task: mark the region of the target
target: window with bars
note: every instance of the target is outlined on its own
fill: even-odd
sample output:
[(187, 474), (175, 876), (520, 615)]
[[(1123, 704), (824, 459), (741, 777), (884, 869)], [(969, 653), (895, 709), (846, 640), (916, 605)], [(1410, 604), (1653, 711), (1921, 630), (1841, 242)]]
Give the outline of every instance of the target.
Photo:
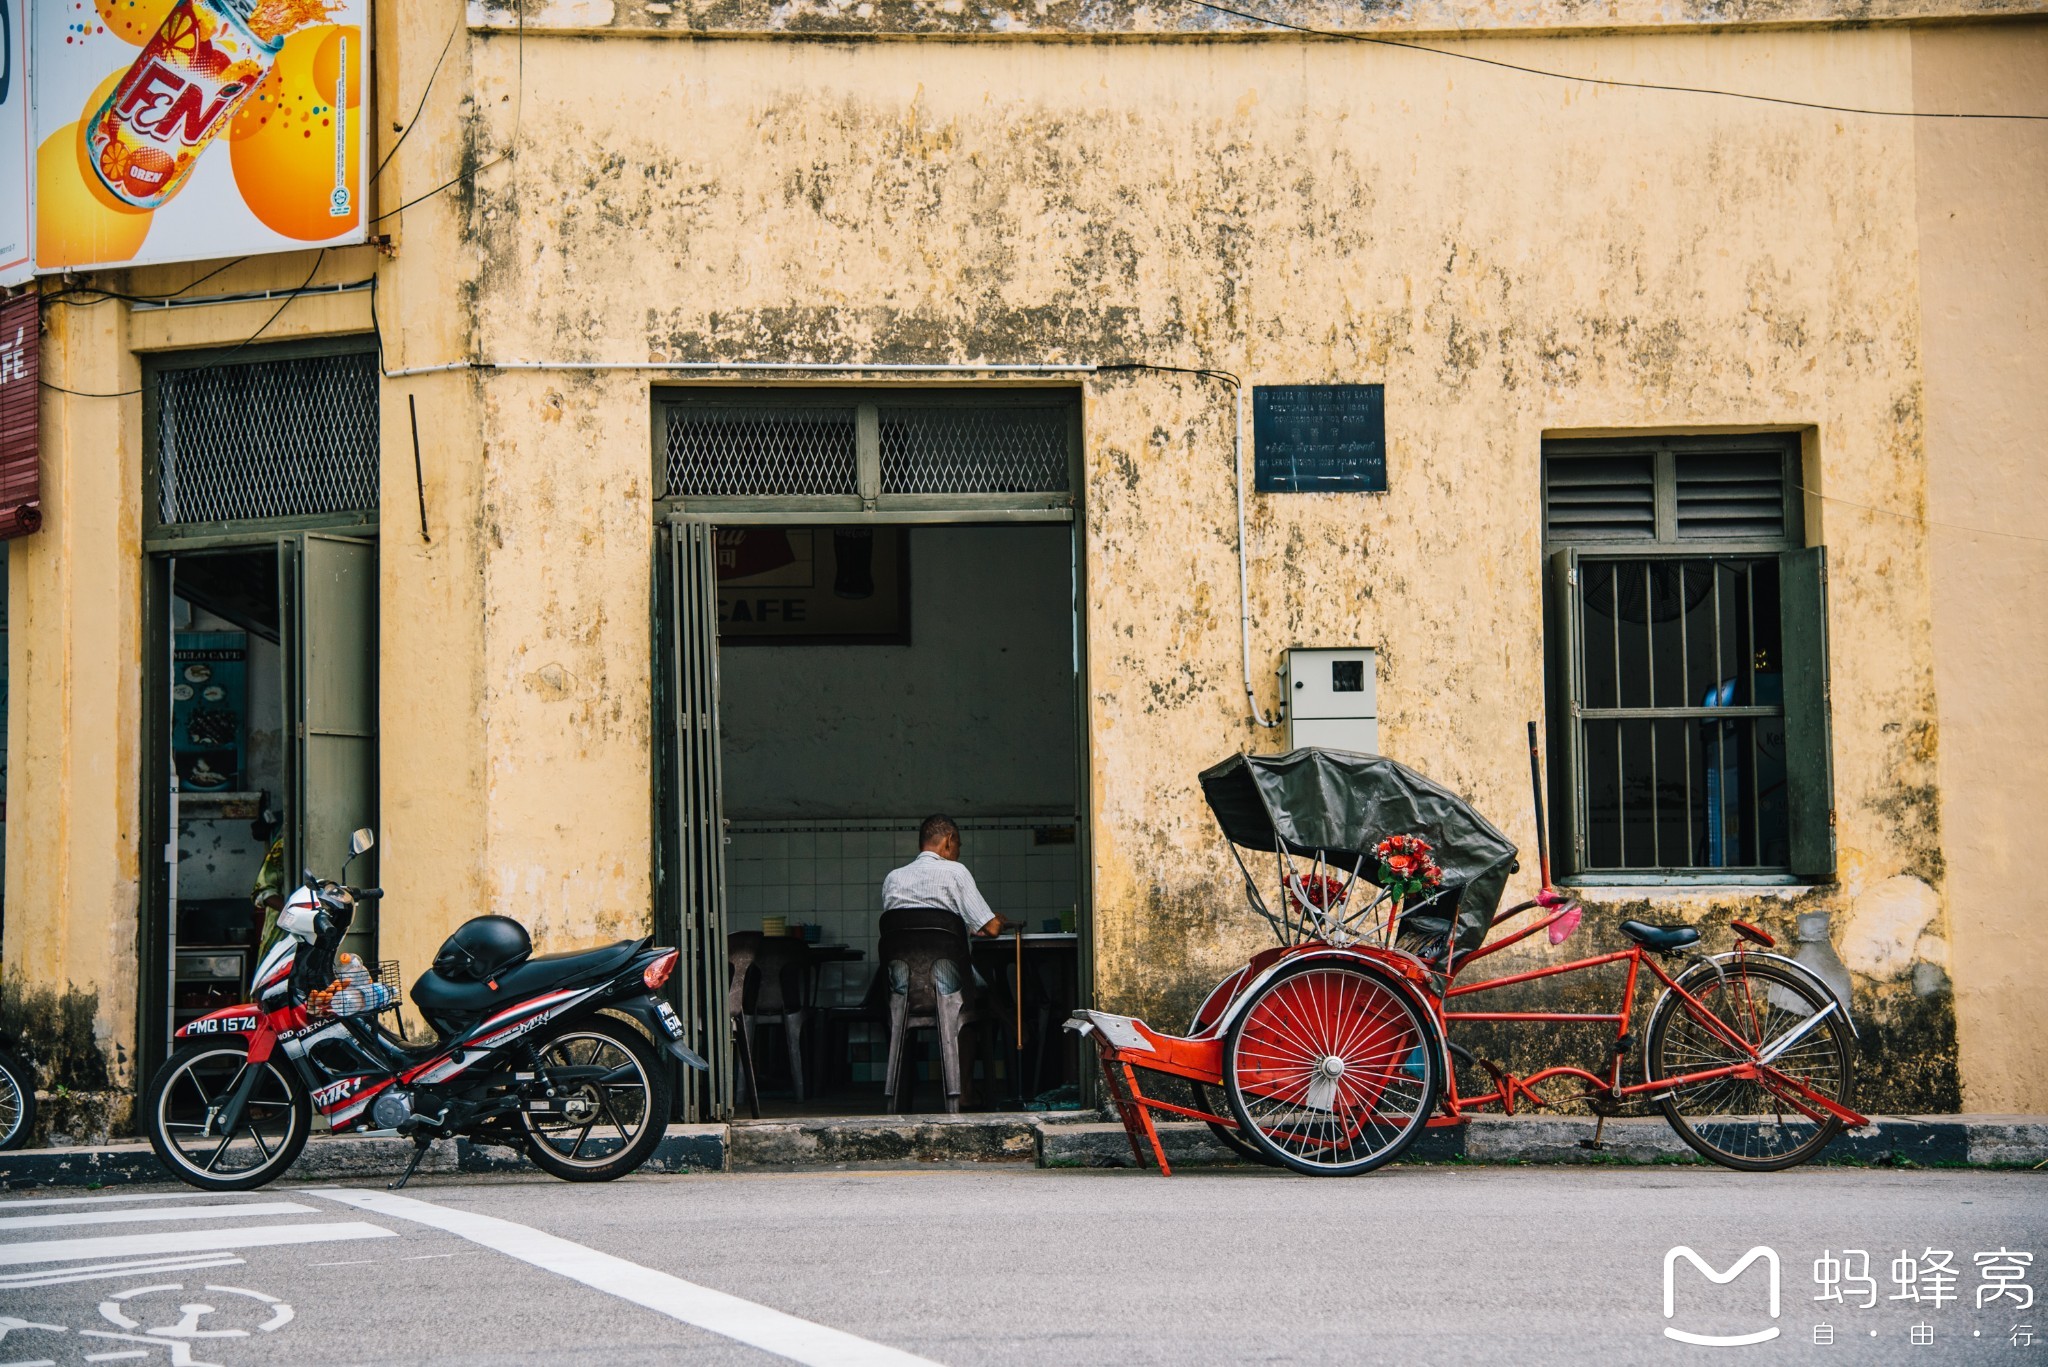
[(163, 365), (152, 370), (148, 386), (156, 520), (164, 527), (377, 511), (379, 504), (379, 374), (374, 351), (292, 356), (229, 364)]
[(845, 391), (756, 392), (701, 391), (663, 397), (657, 424), (663, 495), (713, 509), (741, 500), (802, 500), (805, 508), (883, 509), (913, 507), (935, 500), (1051, 508), (1071, 505), (1079, 406), (1071, 394), (1034, 391), (891, 393)]
[(1835, 863), (1828, 745), (1824, 553), (1802, 546), (1795, 439), (1766, 437), (1546, 443), (1544, 455), (1544, 527), (1551, 574), (1545, 626), (1550, 670), (1553, 806), (1566, 873), (1595, 876), (1692, 875), (1827, 876)]

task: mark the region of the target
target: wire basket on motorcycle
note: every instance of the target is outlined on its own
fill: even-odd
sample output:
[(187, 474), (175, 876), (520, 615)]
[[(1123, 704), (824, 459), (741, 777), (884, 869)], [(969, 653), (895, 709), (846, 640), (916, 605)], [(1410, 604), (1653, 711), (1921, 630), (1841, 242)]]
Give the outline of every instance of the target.
[(337, 978), (328, 986), (307, 993), (306, 1010), (313, 1017), (371, 1014), (397, 1008), (401, 1003), (399, 961), (379, 961), (375, 972), (357, 955), (344, 952), (335, 956)]

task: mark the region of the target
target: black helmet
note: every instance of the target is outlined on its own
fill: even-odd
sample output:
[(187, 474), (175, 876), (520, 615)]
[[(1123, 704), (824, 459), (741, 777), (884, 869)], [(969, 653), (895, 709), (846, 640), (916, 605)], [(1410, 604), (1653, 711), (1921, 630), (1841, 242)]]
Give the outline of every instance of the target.
[(446, 940), (433, 961), (433, 972), (451, 981), (487, 982), (524, 962), (533, 952), (529, 935), (518, 922), (505, 916), (488, 915), (470, 919)]

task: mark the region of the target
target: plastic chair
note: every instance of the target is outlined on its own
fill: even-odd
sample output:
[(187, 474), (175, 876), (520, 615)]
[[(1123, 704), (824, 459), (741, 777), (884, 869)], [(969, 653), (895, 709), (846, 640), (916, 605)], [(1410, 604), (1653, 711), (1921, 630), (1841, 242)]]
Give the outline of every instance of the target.
[(752, 1116), (760, 1119), (758, 1083), (754, 1063), (754, 1030), (757, 1022), (768, 1021), (782, 1026), (792, 1079), (799, 1100), (804, 1099), (803, 1032), (810, 1005), (808, 995), (810, 981), (808, 943), (790, 936), (768, 937), (756, 930), (728, 934), (729, 982), (727, 1012), (736, 1030)]
[[(950, 929), (935, 924), (905, 925), (902, 913), (884, 913), (884, 929), (877, 956), (885, 974), (892, 963), (904, 963), (908, 978), (906, 993), (890, 993), (890, 1039), (884, 1091), (888, 1111), (900, 1114), (905, 1095), (915, 1089), (902, 1076), (909, 1031), (930, 1028), (937, 1033), (947, 1113), (959, 1113), (962, 1082), (960, 1035), (967, 1026), (979, 1023), (983, 1014), (975, 995), (973, 972), (964, 922), (949, 912), (939, 912), (953, 921)], [(935, 980), (936, 968), (941, 962), (953, 963), (960, 986), (955, 992), (939, 992)]]
[(959, 915), (946, 908), (913, 907), (886, 910), (882, 912), (879, 925), (881, 935), (885, 937), (897, 931), (924, 929), (960, 932), (964, 942), (966, 934), (965, 924)]

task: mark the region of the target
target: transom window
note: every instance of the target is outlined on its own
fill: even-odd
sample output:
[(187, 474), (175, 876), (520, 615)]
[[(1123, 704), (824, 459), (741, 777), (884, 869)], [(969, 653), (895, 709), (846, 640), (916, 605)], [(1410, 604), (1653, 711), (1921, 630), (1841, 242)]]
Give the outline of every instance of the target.
[(920, 390), (878, 387), (864, 390), (690, 390), (657, 396), (657, 465), (663, 499), (694, 513), (800, 511), (902, 515), (940, 507), (1070, 518), (1079, 445), (1079, 404), (1073, 391), (1036, 389)]
[(1565, 872), (1575, 875), (1823, 875), (1833, 871), (1832, 803), (1827, 754), (1824, 565), (1821, 550), (1802, 548), (1796, 441), (1785, 435), (1754, 437), (1548, 443), (1544, 455), (1544, 520), (1552, 576), (1545, 629), (1550, 669), (1554, 805)]

